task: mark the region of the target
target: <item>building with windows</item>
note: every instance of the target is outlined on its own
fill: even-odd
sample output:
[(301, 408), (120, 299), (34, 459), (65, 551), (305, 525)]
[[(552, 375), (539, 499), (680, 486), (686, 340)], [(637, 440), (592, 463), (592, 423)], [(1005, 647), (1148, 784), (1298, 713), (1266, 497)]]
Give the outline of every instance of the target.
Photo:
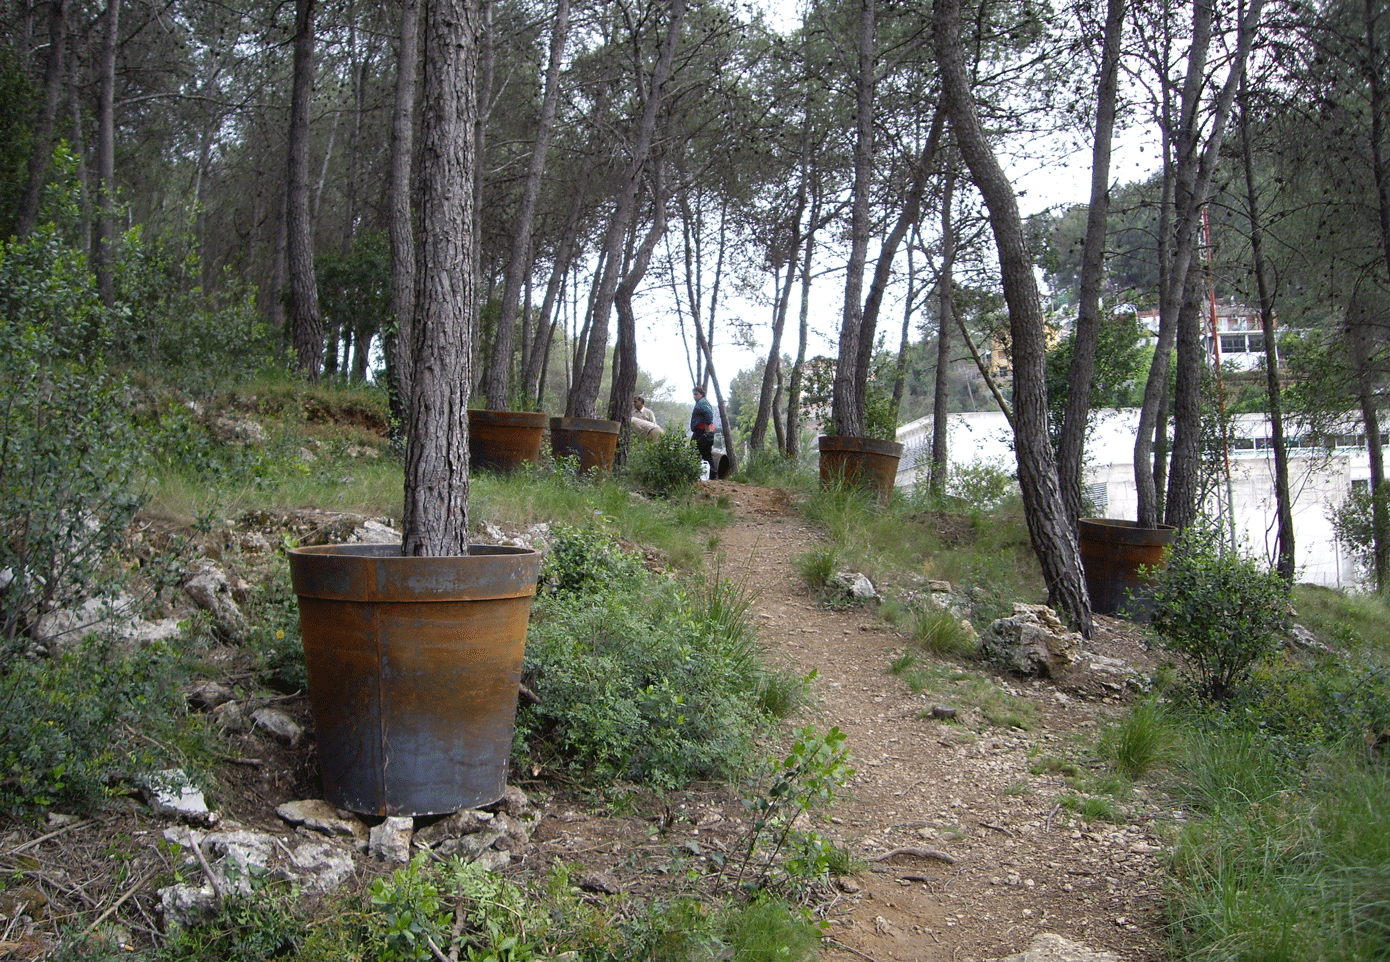
[[(1212, 304), (1208, 302), (1204, 306), (1202, 342), (1206, 356), (1218, 360), (1225, 367), (1243, 371), (1253, 371), (1261, 368), (1265, 359), (1265, 340), (1259, 310), (1238, 304)], [(1144, 310), (1136, 313), (1141, 329), (1147, 332), (1150, 346), (1156, 344), (1158, 329), (1158, 310)]]

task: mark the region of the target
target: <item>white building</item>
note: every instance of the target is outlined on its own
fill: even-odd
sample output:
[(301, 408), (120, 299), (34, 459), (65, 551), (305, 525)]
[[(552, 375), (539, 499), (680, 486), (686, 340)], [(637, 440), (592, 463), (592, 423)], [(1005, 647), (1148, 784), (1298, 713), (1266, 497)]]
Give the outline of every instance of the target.
[[(1300, 442), (1295, 428), (1286, 426), (1290, 456), (1290, 478), (1299, 580), (1327, 586), (1352, 587), (1358, 583), (1354, 564), (1334, 536), (1328, 512), (1342, 503), (1354, 486), (1369, 484), (1369, 466), (1363, 437), (1349, 434), (1330, 446)], [(1231, 494), (1237, 538), (1252, 552), (1274, 561), (1277, 524), (1274, 495), (1274, 460), (1268, 420), (1261, 414), (1235, 416), (1236, 441), (1229, 453)], [(1100, 516), (1132, 521), (1138, 516), (1133, 467), (1133, 448), (1139, 409), (1114, 409), (1095, 412), (1095, 427), (1087, 444), (1086, 493)], [(948, 453), (953, 468), (981, 462), (1013, 472), (1017, 469), (1010, 430), (1002, 412), (992, 411), (949, 415), (948, 422)], [(931, 417), (924, 418), (899, 428), (896, 439), (905, 446), (896, 482), (899, 488), (911, 488), (930, 455)], [(1223, 475), (1206, 513), (1226, 517), (1227, 485)]]

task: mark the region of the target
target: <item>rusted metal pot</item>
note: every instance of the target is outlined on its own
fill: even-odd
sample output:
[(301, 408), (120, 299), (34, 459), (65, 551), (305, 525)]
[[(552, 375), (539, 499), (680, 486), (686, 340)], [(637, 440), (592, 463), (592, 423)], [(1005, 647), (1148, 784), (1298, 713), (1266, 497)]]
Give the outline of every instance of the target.
[(891, 501), (898, 465), (903, 449), (901, 443), (846, 436), (821, 436), (818, 441), (820, 454), (819, 465), (820, 479), (822, 486), (838, 483), (865, 485), (875, 492), (880, 503), (886, 505)]
[(610, 473), (613, 469), (621, 422), (599, 419), (568, 417), (551, 417), (550, 421), (551, 449), (556, 456), (570, 456), (578, 458), (581, 472), (586, 473), (596, 470)]
[(1174, 526), (1140, 527), (1136, 522), (1111, 519), (1081, 519), (1078, 523), (1079, 544), (1088, 593), (1094, 613), (1116, 615), (1147, 623), (1152, 609), (1148, 595), (1152, 580), (1140, 574), (1140, 567), (1155, 569), (1166, 566), (1166, 550), (1174, 541), (1177, 531)]
[(469, 413), (469, 447), (470, 467), (505, 472), (516, 470), (526, 463), (538, 461), (548, 417), (542, 412), (497, 411), (470, 408)]
[(344, 809), (378, 815), (421, 815), (451, 812), (497, 801), (505, 788), (529, 613), (541, 562), (539, 551), (474, 544), (466, 557), (403, 557), (399, 545), (351, 544), (300, 548), (289, 552), (293, 586), (297, 593), (325, 799)]

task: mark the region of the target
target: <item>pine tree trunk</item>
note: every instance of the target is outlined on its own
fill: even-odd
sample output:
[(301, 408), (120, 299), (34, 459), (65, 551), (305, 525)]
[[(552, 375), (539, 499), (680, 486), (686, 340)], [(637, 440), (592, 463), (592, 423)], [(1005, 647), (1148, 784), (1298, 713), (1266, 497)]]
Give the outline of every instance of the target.
[(318, 379), (323, 357), (322, 329), (314, 270), (314, 244), (310, 210), (309, 159), (313, 72), (315, 0), (298, 0), (294, 46), (293, 86), (289, 137), (287, 195), (287, 239), (292, 337), (299, 371), (314, 383)]
[(406, 460), (403, 552), (411, 556), (465, 555), (468, 547), (468, 397), (471, 381), (471, 337), (476, 313), (477, 263), (474, 184), (477, 106), (475, 84), (479, 14), (477, 0), (431, 0), (426, 9), (424, 25), (424, 76), (420, 134), (421, 152), (420, 256), (413, 349), (413, 391)]
[(1014, 373), (1015, 446), (1019, 477), (1031, 542), (1044, 574), (1050, 605), (1065, 612), (1077, 629), (1089, 638), (1093, 629), (1090, 603), (1082, 575), (1078, 544), (1063, 507), (1049, 435), (1045, 369), (1045, 338), (1041, 305), (1012, 185), (996, 159), (977, 114), (961, 52), (959, 0), (934, 0), (937, 57), (945, 97), (961, 154), (988, 207), (1000, 263), (1004, 294), (1010, 318)]
[(1109, 0), (1104, 34), (1093, 145), (1091, 190), (1082, 260), (1078, 314), (1068, 386), (1067, 402), (1060, 428), (1057, 454), (1059, 481), (1069, 521), (1074, 526), (1082, 513), (1082, 466), (1100, 324), (1100, 298), (1104, 272), (1104, 255), (1108, 218), (1110, 161), (1117, 102), (1120, 50), (1126, 5), (1125, 0)]
[(410, 354), (413, 338), (416, 256), (411, 200), (411, 173), (414, 148), (414, 113), (419, 52), (419, 28), (421, 0), (402, 0), (399, 44), (397, 52), (397, 70), (391, 128), (388, 176), (388, 223), (391, 253), (391, 311), (395, 322), (393, 331), (384, 338), (393, 415), (398, 425), (408, 424), (413, 372)]

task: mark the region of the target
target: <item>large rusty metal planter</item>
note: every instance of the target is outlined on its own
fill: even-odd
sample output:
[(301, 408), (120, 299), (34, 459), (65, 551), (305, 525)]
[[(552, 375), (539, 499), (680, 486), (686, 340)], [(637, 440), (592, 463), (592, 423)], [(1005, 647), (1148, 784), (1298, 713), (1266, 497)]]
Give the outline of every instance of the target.
[(402, 557), (399, 545), (351, 545), (310, 546), (290, 551), (291, 576), (297, 593), (325, 799), (341, 808), (375, 815), (424, 815), (450, 812), (493, 802), (504, 794), (529, 613), (541, 562), (539, 551), (475, 544), (464, 557)]
[(875, 492), (880, 503), (886, 505), (890, 502), (895, 484), (898, 465), (903, 449), (901, 443), (849, 436), (822, 436), (818, 439), (819, 451), (819, 475), (822, 486), (838, 483), (866, 486)]
[(550, 419), (551, 449), (556, 456), (570, 456), (578, 459), (581, 473), (588, 473), (592, 471), (611, 472), (614, 465), (621, 422), (600, 419), (569, 417), (554, 417)]
[(1154, 528), (1140, 527), (1136, 522), (1112, 519), (1081, 519), (1078, 523), (1079, 546), (1084, 573), (1093, 611), (1100, 614), (1117, 615), (1136, 621), (1148, 622), (1151, 608), (1148, 595), (1152, 580), (1139, 572), (1141, 568), (1156, 569), (1166, 566), (1166, 551), (1176, 537), (1177, 529), (1170, 525), (1160, 525)]
[(468, 413), (469, 425), (469, 451), (470, 467), (505, 472), (513, 471), (528, 463), (538, 462), (548, 417), (542, 412), (498, 411), (471, 408)]

